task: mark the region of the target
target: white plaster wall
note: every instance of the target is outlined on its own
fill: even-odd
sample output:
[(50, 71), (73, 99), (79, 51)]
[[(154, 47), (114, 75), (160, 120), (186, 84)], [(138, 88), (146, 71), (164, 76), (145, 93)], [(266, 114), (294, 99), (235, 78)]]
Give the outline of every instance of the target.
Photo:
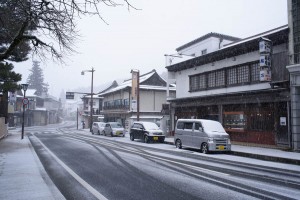
[(5, 123), (5, 118), (4, 117), (0, 117), (0, 139), (6, 136), (8, 132), (7, 129), (7, 125)]
[(186, 48), (179, 51), (177, 52), (180, 53), (181, 53), (189, 55), (195, 54), (197, 56), (201, 56), (202, 54), (202, 50), (208, 49), (207, 50), (207, 54), (215, 51), (219, 50), (219, 48), (224, 46), (226, 44), (232, 43), (232, 41), (228, 40), (223, 40), (220, 45), (220, 39), (215, 37), (211, 37), (207, 39), (196, 44), (192, 45), (191, 46)]
[(119, 99), (128, 99), (130, 94), (129, 93), (128, 91), (122, 91), (120, 92), (115, 93), (111, 94), (108, 94), (104, 96), (103, 101), (103, 102), (116, 100)]
[(161, 111), (162, 107), (162, 104), (166, 103), (166, 91), (154, 91), (148, 90), (150, 91), (141, 90), (140, 93), (140, 111), (143, 112), (150, 112), (155, 111), (153, 112)]
[(154, 98), (153, 91), (150, 91), (140, 90), (140, 110), (141, 112), (152, 111), (154, 110)]
[(219, 40), (216, 38), (212, 37), (210, 38), (209, 38), (196, 44), (192, 45), (191, 46), (181, 50), (182, 51), (178, 51), (178, 53), (181, 53), (189, 55), (194, 54), (197, 56), (201, 56), (202, 55), (201, 51), (207, 49), (207, 53), (209, 53), (214, 51), (219, 48), (216, 45), (216, 40)]
[[(202, 73), (225, 68), (245, 63), (259, 60), (259, 51), (254, 51), (256, 52), (252, 52), (238, 56), (237, 56), (235, 61), (231, 58), (229, 58), (215, 62), (213, 66), (212, 63), (207, 64), (193, 68), (176, 72), (169, 72), (169, 77), (175, 76), (176, 84), (176, 98), (182, 98), (199, 96), (203, 96), (215, 94), (219, 94), (244, 91), (253, 90), (266, 89), (271, 87), (268, 83), (262, 83), (250, 85), (234, 87), (224, 88), (220, 89), (216, 89), (205, 91), (195, 92), (189, 93), (189, 76)], [(273, 52), (274, 53), (285, 51), (287, 47), (286, 43), (278, 46), (274, 47)]]
[(155, 94), (155, 111), (161, 111), (162, 109), (162, 104), (166, 103), (166, 92), (164, 91), (156, 91)]

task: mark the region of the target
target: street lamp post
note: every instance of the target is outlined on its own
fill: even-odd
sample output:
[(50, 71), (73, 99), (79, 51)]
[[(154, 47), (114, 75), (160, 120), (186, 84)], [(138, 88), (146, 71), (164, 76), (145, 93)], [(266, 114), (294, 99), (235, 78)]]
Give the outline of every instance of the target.
[[(172, 118), (171, 105), (172, 104), (168, 103), (168, 99), (170, 98), (169, 84), (170, 86), (169, 80), (170, 82), (169, 77), (169, 73), (167, 73), (167, 79), (166, 96), (166, 100), (169, 105), (169, 117), (170, 121), (169, 126), (169, 131), (172, 131), (173, 123), (173, 122), (175, 123), (174, 119), (173, 121)], [(166, 67), (172, 64), (172, 60), (175, 58), (183, 58), (183, 56), (197, 57), (196, 56), (195, 54), (190, 55), (181, 53), (177, 53), (179, 54), (164, 54), (165, 58), (165, 60), (166, 64), (165, 62)], [(169, 60), (169, 64), (168, 62)]]
[(91, 70), (85, 70), (81, 72), (81, 75), (84, 75), (85, 72), (90, 72), (92, 73), (91, 84), (91, 103), (90, 107), (91, 105), (90, 109), (91, 107), (90, 112), (90, 132), (92, 132), (93, 116), (93, 75), (94, 71), (95, 71), (93, 67), (92, 68)]
[(23, 115), (22, 119), (23, 117), (22, 124), (22, 128), (21, 139), (25, 138), (24, 137), (24, 128), (25, 112), (25, 107), (28, 103), (28, 99), (25, 98), (26, 94), (26, 91), (28, 87), (28, 84), (21, 84), (22, 86), (22, 88), (24, 92), (23, 99), (22, 104), (23, 102)]

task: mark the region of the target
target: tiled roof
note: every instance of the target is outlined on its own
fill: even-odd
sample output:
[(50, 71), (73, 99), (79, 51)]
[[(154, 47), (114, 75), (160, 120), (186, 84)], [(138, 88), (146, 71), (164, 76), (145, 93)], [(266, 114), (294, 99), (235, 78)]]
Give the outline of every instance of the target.
[[(139, 78), (140, 84), (140, 89), (161, 90), (166, 90), (166, 88), (165, 86), (161, 86), (153, 85), (144, 84), (142, 83), (147, 83), (147, 79), (148, 80), (156, 74), (158, 73), (154, 70), (152, 70), (152, 71), (142, 75), (140, 75), (140, 80)], [(98, 95), (100, 96), (111, 93), (122, 90), (126, 88), (131, 88), (132, 84), (132, 79), (126, 79), (128, 80), (124, 80), (124, 82), (115, 87), (113, 87), (109, 89), (104, 90), (104, 92), (100, 92)], [(169, 89), (172, 90), (172, 87)]]

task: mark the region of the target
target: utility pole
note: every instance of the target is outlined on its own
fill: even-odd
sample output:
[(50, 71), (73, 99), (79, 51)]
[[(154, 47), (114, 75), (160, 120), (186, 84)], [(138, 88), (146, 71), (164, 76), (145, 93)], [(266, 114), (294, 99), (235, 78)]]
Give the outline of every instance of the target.
[(91, 84), (91, 102), (90, 109), (91, 107), (90, 112), (90, 132), (92, 132), (93, 116), (93, 75), (94, 71), (95, 71), (93, 67), (92, 68), (91, 70), (85, 70), (81, 72), (81, 75), (84, 75), (84, 72), (90, 72), (92, 73)]

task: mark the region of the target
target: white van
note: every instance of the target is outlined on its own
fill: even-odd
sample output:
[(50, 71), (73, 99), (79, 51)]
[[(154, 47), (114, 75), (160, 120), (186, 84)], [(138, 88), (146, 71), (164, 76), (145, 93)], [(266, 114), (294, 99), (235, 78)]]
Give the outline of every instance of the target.
[(205, 154), (211, 151), (231, 151), (231, 143), (228, 135), (221, 124), (217, 121), (201, 119), (178, 119), (175, 129), (174, 141), (176, 148), (180, 148), (185, 147), (200, 149)]

